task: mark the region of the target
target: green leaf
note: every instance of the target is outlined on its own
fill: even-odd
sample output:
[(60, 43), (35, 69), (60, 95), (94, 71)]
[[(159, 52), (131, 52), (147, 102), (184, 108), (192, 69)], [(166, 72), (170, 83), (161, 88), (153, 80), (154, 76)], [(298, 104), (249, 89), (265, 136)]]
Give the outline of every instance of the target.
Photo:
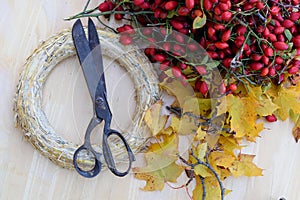
[(193, 24), (193, 29), (198, 29), (203, 27), (206, 23), (206, 16), (203, 12), (203, 16), (201, 17), (198, 16), (194, 19)]
[(287, 29), (285, 29), (284, 32), (285, 35), (288, 40), (291, 41), (292, 37), (292, 36), (291, 32)]
[(208, 54), (207, 56), (206, 54), (201, 61), (201, 64), (206, 64), (208, 62), (209, 58)]
[(167, 17), (168, 18), (170, 19), (174, 17), (174, 16), (178, 16), (177, 12), (175, 11), (177, 10), (171, 10), (173, 11), (169, 11)]

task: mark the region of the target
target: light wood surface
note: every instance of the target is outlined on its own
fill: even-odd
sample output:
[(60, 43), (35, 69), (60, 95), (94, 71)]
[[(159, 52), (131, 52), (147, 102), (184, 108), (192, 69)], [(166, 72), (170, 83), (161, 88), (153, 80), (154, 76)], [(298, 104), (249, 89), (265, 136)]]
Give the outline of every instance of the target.
[[(176, 199), (181, 200), (189, 199), (184, 189), (174, 190), (166, 186), (162, 192), (146, 192), (139, 190), (145, 183), (134, 178), (132, 173), (124, 178), (117, 178), (106, 170), (94, 179), (85, 179), (72, 170), (61, 169), (39, 154), (24, 138), (22, 132), (14, 127), (13, 100), (20, 73), (27, 58), (39, 44), (50, 36), (64, 29), (70, 29), (73, 23), (62, 19), (79, 12), (83, 7), (86, 1), (72, 0), (29, 0), (25, 1), (9, 0), (0, 0), (0, 89), (1, 93), (0, 104), (0, 199), (108, 199), (112, 200), (157, 199)], [(242, 152), (256, 154), (255, 162), (264, 169), (263, 177), (250, 178), (242, 177), (237, 179), (229, 178), (225, 181), (226, 188), (233, 190), (225, 199), (230, 200), (276, 200), (283, 196), (288, 200), (300, 200), (300, 145), (296, 144), (291, 134), (292, 124), (288, 122), (279, 122), (272, 124), (267, 124), (256, 144), (251, 144)], [(63, 137), (79, 144), (82, 143), (84, 132), (92, 112), (92, 107), (78, 61), (73, 57), (59, 64), (50, 76), (43, 93), (43, 103), (45, 112), (53, 126)], [(112, 86), (108, 86), (111, 98), (114, 103), (113, 110), (116, 117), (113, 125), (125, 130), (133, 113), (134, 109), (129, 102), (134, 98), (134, 92), (131, 81), (117, 65), (112, 63), (110, 81), (116, 83)], [(178, 179), (180, 185), (185, 179), (184, 175)], [(97, 5), (98, 1), (93, 1), (92, 5)], [(117, 79), (113, 77), (123, 77)]]

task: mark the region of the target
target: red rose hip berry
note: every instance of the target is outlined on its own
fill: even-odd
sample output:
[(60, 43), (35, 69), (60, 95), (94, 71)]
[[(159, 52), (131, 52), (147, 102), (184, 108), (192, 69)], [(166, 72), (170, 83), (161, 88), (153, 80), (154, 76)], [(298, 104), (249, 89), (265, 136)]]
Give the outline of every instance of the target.
[(265, 117), (268, 122), (273, 122), (277, 121), (277, 117), (273, 114), (271, 115), (269, 115)]
[(169, 11), (173, 10), (177, 7), (178, 3), (177, 1), (168, 1), (167, 3), (166, 1), (165, 7), (164, 5), (165, 10)]

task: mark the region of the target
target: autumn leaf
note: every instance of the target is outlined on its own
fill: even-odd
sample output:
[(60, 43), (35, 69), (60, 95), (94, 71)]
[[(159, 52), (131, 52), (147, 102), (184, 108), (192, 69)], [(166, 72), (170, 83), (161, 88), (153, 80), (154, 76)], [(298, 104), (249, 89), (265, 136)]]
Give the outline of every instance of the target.
[(219, 144), (221, 145), (220, 147), (224, 152), (225, 153), (229, 155), (233, 155), (233, 156), (235, 155), (234, 150), (238, 150), (242, 148), (239, 144), (238, 140), (233, 136), (228, 136), (226, 137), (222, 135), (223, 136), (220, 136), (219, 140)]
[(145, 117), (145, 121), (147, 125), (150, 129), (152, 133), (153, 136), (157, 135), (160, 131), (164, 129), (167, 120), (167, 116), (161, 116), (162, 101), (160, 100), (159, 100), (149, 108), (146, 112)]
[(195, 200), (203, 199), (203, 187), (200, 179), (197, 175), (195, 178), (196, 180), (196, 185), (192, 193), (192, 199)]
[(173, 162), (177, 160), (178, 148), (178, 136), (177, 134), (173, 134), (169, 136), (167, 135), (162, 135), (158, 140), (156, 143), (152, 143), (148, 148), (147, 151), (144, 156), (147, 164), (148, 165), (144, 167), (139, 169), (139, 172), (143, 172), (152, 171), (166, 167), (168, 165)]
[(161, 84), (160, 82), (160, 87), (164, 90), (169, 94), (175, 97), (176, 97), (180, 107), (182, 107), (186, 98), (189, 97), (195, 96), (195, 93), (192, 87), (190, 86), (185, 87), (181, 82), (181, 81), (173, 78), (171, 82), (166, 80), (164, 80)]
[[(196, 133), (199, 128), (198, 122), (202, 122), (205, 120), (196, 119), (195, 116), (200, 116), (204, 117), (209, 118), (211, 114), (213, 108), (212, 107), (211, 100), (209, 99), (205, 99), (193, 97), (186, 97), (183, 103), (182, 108), (182, 112), (183, 114), (181, 118), (174, 119), (174, 125), (176, 121), (176, 128), (173, 129), (179, 134), (184, 135), (189, 134)], [(173, 119), (172, 122), (173, 124)]]
[(292, 131), (294, 137), (296, 142), (298, 142), (298, 141), (300, 138), (300, 127), (296, 126), (295, 126)]
[[(221, 191), (217, 181), (215, 177), (208, 177), (204, 179), (205, 190), (206, 190), (205, 196), (205, 200), (212, 200), (221, 199)], [(196, 186), (193, 191), (193, 200), (196, 200), (203, 199), (203, 187), (201, 181), (199, 177), (196, 177)]]
[(291, 111), (290, 113), (290, 117), (293, 122), (294, 122), (294, 126), (292, 132), (292, 133), (294, 137), (296, 142), (298, 142), (298, 141), (300, 138), (300, 114), (293, 114), (295, 113)]
[(232, 166), (228, 168), (234, 177), (245, 176), (249, 176), (247, 177), (254, 176), (262, 176), (262, 169), (257, 167), (253, 162), (255, 155), (241, 154), (240, 153), (238, 160), (234, 161)]
[(276, 98), (275, 96), (274, 103), (279, 106), (279, 109), (277, 110), (277, 114), (280, 118), (281, 120), (285, 121), (289, 116), (289, 114), (291, 110), (296, 114), (300, 114), (300, 84), (296, 85), (298, 86), (292, 86), (288, 88), (284, 87), (284, 85), (281, 85), (278, 91), (278, 94)]
[(146, 185), (142, 188), (142, 190), (149, 191), (159, 190), (163, 190), (166, 181), (171, 182), (176, 182), (177, 178), (180, 176), (183, 171), (183, 167), (179, 166), (174, 162), (161, 169), (154, 171), (145, 173), (141, 173), (136, 169), (133, 170), (135, 174), (135, 178), (146, 181)]
[(208, 144), (206, 143), (201, 143), (197, 146), (196, 151), (196, 155), (198, 159), (203, 160), (205, 159), (208, 147)]
[(192, 113), (199, 116), (200, 115), (204, 117), (210, 117), (212, 110), (216, 109), (215, 108), (213, 102), (213, 100), (209, 99), (200, 98), (194, 97), (188, 97), (190, 98), (186, 98), (182, 107), (183, 111), (183, 113)]
[(167, 127), (169, 128), (164, 129), (159, 132), (159, 135), (168, 135), (169, 136), (173, 134), (174, 133), (174, 129), (171, 127)]
[(217, 166), (222, 167), (224, 168), (227, 168), (231, 166), (233, 166), (232, 165), (236, 159), (235, 156), (227, 154), (223, 152), (219, 151), (214, 151), (209, 154), (210, 162), (214, 168), (217, 168), (213, 166)]
[(194, 168), (194, 171), (196, 175), (200, 175), (200, 176), (205, 178), (211, 176), (213, 176), (212, 172), (205, 166), (203, 165), (198, 164), (200, 165), (196, 165)]
[(202, 129), (201, 125), (197, 130), (197, 134), (195, 138), (195, 139), (201, 141), (202, 139), (203, 141), (206, 136), (206, 131), (202, 130)]
[(253, 108), (254, 108), (257, 115), (264, 116), (270, 115), (274, 113), (274, 111), (278, 109), (279, 108), (278, 105), (274, 104), (269, 96), (265, 94), (264, 95), (261, 87), (250, 87), (249, 85), (248, 90), (249, 99), (248, 97), (249, 103), (253, 103)]
[(256, 123), (257, 118), (257, 114), (255, 108), (258, 106), (252, 102), (256, 102), (253, 99), (229, 95), (228, 94), (226, 98), (227, 110), (229, 114), (231, 130), (235, 132), (235, 137), (237, 138), (241, 138), (245, 136), (246, 136), (247, 139), (251, 141), (255, 141), (256, 138), (263, 129), (263, 123)]
[(159, 190), (163, 190), (165, 181), (175, 182), (179, 175), (183, 172), (183, 168), (175, 163), (177, 159), (178, 147), (178, 137), (175, 133), (169, 136), (167, 135), (162, 135), (160, 139), (164, 141), (151, 144), (148, 149), (144, 156), (146, 163), (146, 167), (139, 167), (133, 168), (133, 173), (134, 171), (136, 179), (145, 180), (147, 185), (142, 189), (148, 191)]

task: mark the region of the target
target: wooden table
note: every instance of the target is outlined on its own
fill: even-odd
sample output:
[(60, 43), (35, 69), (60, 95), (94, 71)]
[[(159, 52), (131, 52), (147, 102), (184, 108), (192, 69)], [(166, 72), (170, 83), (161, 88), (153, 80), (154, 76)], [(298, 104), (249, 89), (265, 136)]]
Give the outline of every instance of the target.
[[(151, 192), (144, 192), (139, 189), (145, 182), (134, 179), (132, 173), (123, 179), (112, 176), (107, 170), (94, 179), (86, 179), (80, 176), (74, 171), (60, 168), (39, 154), (25, 139), (20, 130), (14, 127), (13, 101), (20, 73), (27, 58), (39, 44), (50, 36), (72, 26), (73, 21), (66, 21), (62, 19), (79, 12), (83, 7), (86, 1), (62, 0), (29, 0), (25, 1), (9, 0), (2, 0), (0, 8), (0, 45), (1, 51), (0, 58), (0, 90), (2, 95), (0, 101), (0, 199), (102, 199), (121, 200), (126, 199), (130, 200), (137, 199), (188, 199), (185, 190), (172, 190), (167, 185), (163, 191)], [(300, 171), (300, 145), (296, 144), (291, 134), (292, 124), (288, 122), (278, 122), (273, 124), (267, 124), (256, 144), (250, 144), (243, 152), (256, 154), (255, 162), (264, 169), (263, 177), (250, 178), (242, 177), (237, 179), (229, 178), (225, 181), (225, 186), (234, 191), (225, 198), (229, 200), (264, 200), (268, 199), (275, 200), (284, 197), (289, 200), (295, 200), (300, 199)], [(81, 143), (83, 138), (83, 134), (91, 115), (91, 102), (84, 97), (88, 94), (78, 62), (75, 57), (67, 60), (58, 65), (50, 76), (43, 93), (44, 109), (51, 123), (62, 136), (74, 142)], [(114, 102), (124, 107), (120, 101), (117, 95)], [(129, 79), (125, 77), (128, 83), (128, 87), (132, 86)], [(125, 110), (129, 116), (132, 111)], [(122, 92), (121, 84), (118, 90)], [(180, 181), (185, 179), (181, 176)], [(93, 1), (94, 6), (98, 4)]]

